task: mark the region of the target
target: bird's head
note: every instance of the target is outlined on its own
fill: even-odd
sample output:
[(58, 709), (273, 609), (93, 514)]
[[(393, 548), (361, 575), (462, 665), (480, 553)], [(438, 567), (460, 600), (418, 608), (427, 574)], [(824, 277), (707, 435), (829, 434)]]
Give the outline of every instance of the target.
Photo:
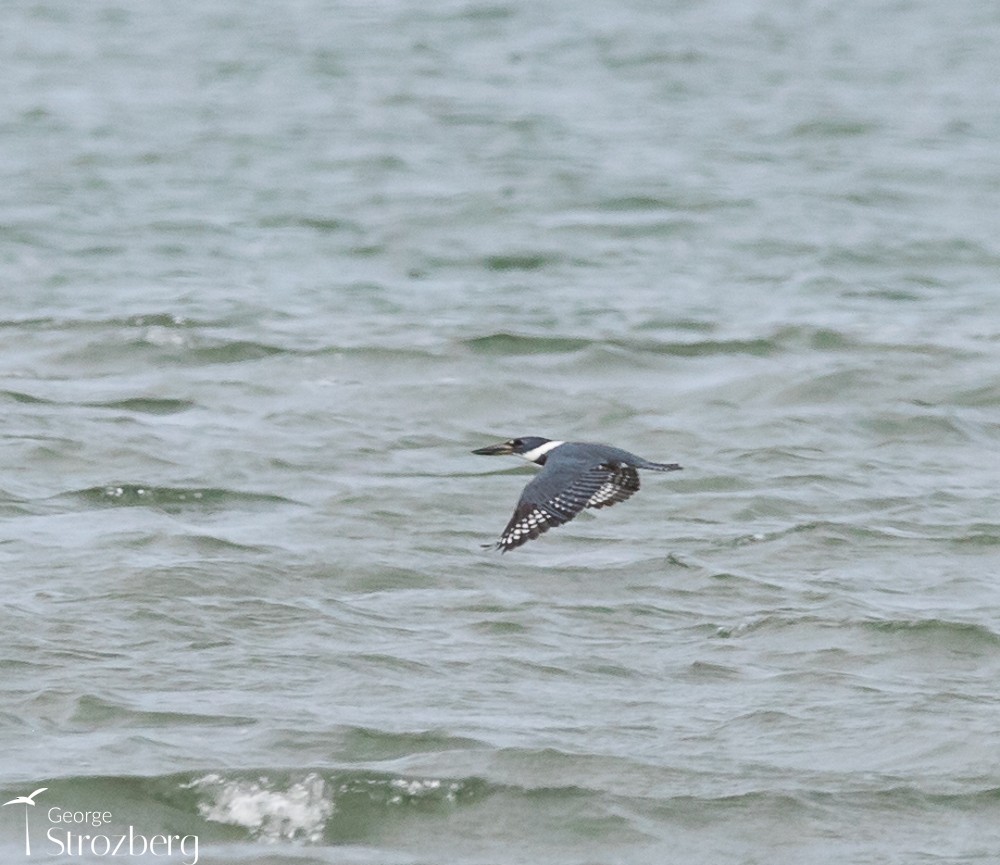
[(544, 454), (550, 449), (543, 446), (550, 444), (554, 446), (560, 443), (542, 437), (528, 436), (529, 437), (516, 438), (495, 444), (486, 446), (472, 451), (472, 453), (480, 455), (519, 455), (534, 462), (543, 461)]

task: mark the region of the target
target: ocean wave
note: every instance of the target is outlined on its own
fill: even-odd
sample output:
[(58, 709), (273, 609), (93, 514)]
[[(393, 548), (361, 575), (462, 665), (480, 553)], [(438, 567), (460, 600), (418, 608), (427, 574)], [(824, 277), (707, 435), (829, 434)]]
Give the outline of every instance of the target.
[(38, 404), (49, 405), (54, 404), (54, 401), (39, 397), (19, 391), (7, 390), (0, 390), (0, 399), (4, 399), (23, 404)]
[[(225, 364), (252, 361), (286, 353), (302, 353), (297, 349), (253, 339), (229, 337), (222, 332), (248, 323), (238, 313), (227, 319), (211, 320), (193, 318), (166, 311), (155, 311), (131, 315), (94, 318), (44, 317), (16, 320), (0, 320), (0, 328), (26, 332), (39, 331), (46, 333), (61, 332), (77, 335), (73, 345), (65, 349), (62, 360), (78, 364), (120, 363), (124, 358), (133, 361), (147, 355), (161, 363), (166, 361), (184, 364)], [(10, 398), (30, 401), (29, 395), (10, 392)], [(155, 405), (150, 403), (144, 410), (158, 412)], [(141, 403), (136, 410), (143, 410)]]
[(954, 545), (978, 547), (982, 546), (986, 547), (1000, 545), (1000, 525), (984, 523), (977, 523), (965, 527), (961, 533), (949, 539)]
[(209, 320), (201, 320), (163, 310), (124, 316), (110, 316), (94, 318), (63, 316), (45, 316), (17, 319), (0, 319), (0, 329), (58, 331), (104, 331), (109, 329), (146, 328), (162, 328), (176, 330), (184, 330), (223, 326), (224, 322)]
[[(797, 535), (810, 536), (820, 543), (829, 546), (863, 543), (867, 545), (887, 547), (903, 545), (908, 547), (918, 541), (950, 544), (959, 547), (987, 547), (1000, 545), (1000, 526), (988, 523), (980, 523), (964, 526), (932, 525), (914, 524), (910, 526), (884, 525), (861, 525), (843, 521), (815, 520), (801, 522), (773, 530), (755, 532), (734, 536), (729, 542), (732, 547), (778, 542)], [(754, 518), (763, 513), (789, 513), (793, 507), (771, 507), (764, 512), (761, 501), (757, 500), (743, 515)], [(801, 476), (797, 480), (831, 484), (835, 479), (820, 475), (812, 477)], [(775, 505), (782, 505), (784, 500), (776, 500)]]
[[(635, 329), (647, 335), (634, 338), (611, 336), (582, 336), (571, 333), (527, 333), (508, 331), (496, 331), (461, 340), (459, 344), (477, 354), (518, 356), (522, 355), (571, 353), (591, 349), (609, 349), (626, 352), (633, 356), (666, 356), (688, 358), (730, 356), (768, 357), (815, 352), (856, 356), (863, 353), (929, 356), (952, 356), (959, 350), (936, 344), (895, 343), (865, 339), (834, 328), (803, 325), (785, 325), (755, 334), (712, 336), (713, 327), (689, 320), (657, 320)], [(652, 329), (672, 334), (679, 331), (690, 334), (689, 338), (656, 337), (648, 335)], [(971, 396), (974, 403), (991, 400), (995, 388)]]
[[(48, 779), (36, 785), (46, 787), (46, 804), (86, 803), (112, 815), (108, 830), (131, 824), (145, 833), (192, 834), (207, 842), (240, 840), (270, 843), (281, 841), (314, 844), (363, 840), (378, 835), (378, 827), (395, 815), (418, 814), (431, 819), (451, 813), (456, 807), (480, 801), (497, 788), (478, 778), (452, 778), (360, 770), (278, 769), (236, 770), (208, 769), (160, 776), (76, 776)], [(7, 798), (23, 793), (10, 787)]]
[[(776, 329), (767, 334), (735, 337), (703, 337), (692, 339), (658, 339), (647, 337), (635, 339), (584, 337), (569, 335), (531, 334), (500, 331), (463, 340), (461, 344), (471, 351), (481, 354), (512, 355), (574, 352), (593, 347), (617, 349), (639, 354), (691, 357), (729, 355), (769, 356), (798, 350), (849, 351), (861, 347), (857, 341), (838, 331), (828, 328), (813, 328), (801, 326), (791, 326)], [(670, 330), (705, 330), (686, 321), (675, 323), (664, 321), (657, 326)]]
[(328, 772), (312, 771), (305, 773), (271, 772), (247, 774), (211, 773), (192, 779), (186, 786), (196, 794), (198, 815), (207, 822), (241, 827), (252, 840), (301, 840), (306, 842), (358, 840), (395, 814), (416, 812), (431, 817), (447, 814), (459, 805), (479, 801), (492, 793), (492, 786), (478, 778), (421, 777), (365, 771)]
[(911, 650), (960, 649), (969, 651), (992, 650), (1000, 645), (1000, 633), (982, 624), (934, 617), (920, 619), (904, 617), (892, 618), (861, 617), (855, 618), (829, 618), (810, 613), (795, 614), (773, 613), (750, 618), (734, 626), (719, 627), (715, 635), (726, 638), (745, 636), (757, 632), (780, 632), (803, 627), (814, 631), (833, 630), (846, 633), (853, 630), (857, 634), (898, 637), (912, 641)]
[(485, 843), (509, 838), (504, 827), (516, 821), (525, 837), (537, 836), (534, 843), (582, 843), (589, 839), (602, 845), (666, 838), (673, 829), (736, 819), (752, 822), (802, 818), (823, 820), (853, 814), (911, 815), (947, 812), (958, 814), (992, 813), (1000, 800), (1000, 789), (985, 777), (949, 787), (905, 782), (898, 778), (831, 773), (786, 785), (779, 780), (767, 785), (738, 776), (700, 792), (692, 792), (692, 781), (655, 784), (656, 793), (645, 784), (617, 793), (574, 784), (522, 785), (471, 775), (453, 776), (374, 771), (369, 769), (269, 768), (232, 770), (214, 768), (157, 776), (80, 776), (31, 780), (0, 792), (11, 798), (33, 784), (46, 787), (45, 803), (64, 806), (84, 803), (112, 814), (103, 832), (131, 824), (148, 836), (154, 833), (197, 835), (202, 844), (231, 842), (310, 845), (381, 844), (397, 830), (407, 837), (417, 830), (425, 840), (453, 832), (457, 821)]
[(483, 265), (487, 270), (496, 271), (525, 271), (538, 270), (548, 265), (559, 262), (559, 257), (553, 254), (543, 253), (523, 252), (525, 253), (507, 253), (490, 255), (484, 258)]
[(105, 729), (109, 727), (162, 727), (195, 726), (199, 728), (210, 726), (236, 727), (254, 725), (257, 719), (246, 716), (239, 716), (136, 709), (123, 703), (84, 693), (72, 699), (72, 705), (67, 712), (67, 723), (76, 730), (95, 729)]
[(578, 351), (588, 347), (595, 341), (585, 338), (531, 335), (501, 332), (461, 340), (461, 345), (477, 354), (498, 355), (510, 355), (564, 353)]
[(994, 649), (1000, 645), (1000, 633), (982, 624), (937, 618), (916, 619), (906, 618), (868, 619), (861, 622), (862, 626), (875, 632), (912, 638), (924, 644), (942, 644), (947, 647), (970, 650), (983, 649)]
[[(878, 544), (909, 544), (925, 536), (915, 529), (908, 530), (887, 526), (858, 525), (847, 522), (828, 520), (811, 520), (797, 523), (777, 529), (764, 532), (757, 532), (736, 536), (730, 541), (733, 546), (779, 541), (799, 534), (812, 536), (820, 543), (827, 545), (839, 545), (863, 541)], [(771, 500), (760, 499), (746, 512), (746, 516), (758, 516), (762, 513), (783, 513), (792, 511), (792, 505), (781, 507), (786, 501), (782, 499), (774, 499), (774, 506), (765, 509), (760, 502)], [(835, 479), (820, 475), (803, 479), (821, 482), (831, 482)]]
[(498, 332), (463, 340), (461, 345), (478, 354), (499, 355), (552, 354), (576, 352), (591, 348), (621, 350), (639, 354), (670, 355), (682, 357), (693, 357), (706, 355), (733, 354), (767, 355), (777, 350), (777, 346), (768, 338), (667, 341), (607, 339), (564, 336), (522, 334), (507, 332)]
[(298, 353), (292, 349), (252, 340), (211, 338), (200, 335), (180, 335), (172, 331), (153, 327), (138, 337), (121, 341), (103, 340), (73, 351), (70, 358), (93, 363), (111, 360), (118, 361), (126, 357), (135, 358), (144, 354), (154, 354), (159, 361), (169, 360), (182, 364), (202, 365), (239, 363), (258, 360), (282, 354)]
[(360, 236), (363, 232), (363, 226), (355, 221), (343, 218), (326, 216), (314, 216), (291, 213), (281, 213), (262, 217), (257, 222), (264, 229), (299, 228), (305, 228), (323, 234), (329, 234), (345, 232)]
[(215, 510), (230, 508), (253, 508), (296, 503), (279, 495), (256, 493), (219, 488), (185, 487), (169, 487), (127, 482), (109, 484), (61, 493), (54, 498), (72, 500), (94, 507), (149, 507), (172, 511), (186, 509), (198, 509)]
[(184, 353), (181, 359), (199, 364), (227, 364), (254, 361), (282, 354), (298, 354), (296, 350), (255, 341), (245, 340), (222, 340), (194, 346)]
[(132, 397), (123, 399), (103, 402), (87, 403), (90, 407), (113, 409), (152, 415), (166, 415), (180, 413), (196, 407), (196, 403), (190, 400), (167, 398), (141, 397)]
[(471, 749), (477, 750), (486, 748), (487, 744), (475, 739), (434, 730), (397, 732), (365, 727), (348, 727), (341, 730), (340, 745), (344, 752), (350, 754), (352, 759), (361, 761), (394, 759), (416, 753), (422, 754)]
[[(195, 407), (197, 403), (183, 399), (148, 397), (129, 397), (117, 400), (78, 403), (87, 407), (113, 409), (146, 414), (163, 415), (179, 413)], [(36, 405), (76, 405), (70, 402), (64, 403), (57, 400), (49, 399), (18, 391), (8, 390), (0, 390), (0, 399), (6, 399), (16, 403)]]

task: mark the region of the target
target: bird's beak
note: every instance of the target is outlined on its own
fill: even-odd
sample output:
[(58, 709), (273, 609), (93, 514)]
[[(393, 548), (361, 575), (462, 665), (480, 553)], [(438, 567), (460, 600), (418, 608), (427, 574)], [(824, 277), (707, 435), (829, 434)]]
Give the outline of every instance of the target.
[(496, 444), (486, 446), (472, 451), (473, 454), (482, 455), (507, 455), (513, 453), (513, 448), (509, 442), (501, 442)]

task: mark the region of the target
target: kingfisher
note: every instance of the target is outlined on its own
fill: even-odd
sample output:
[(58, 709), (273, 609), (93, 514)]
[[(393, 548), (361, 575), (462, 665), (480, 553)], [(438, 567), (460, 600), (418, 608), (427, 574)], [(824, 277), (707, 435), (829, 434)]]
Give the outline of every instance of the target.
[(526, 436), (490, 445), (471, 451), (479, 455), (517, 455), (544, 468), (524, 488), (513, 515), (496, 543), (483, 546), (506, 552), (520, 546), (551, 528), (568, 522), (584, 509), (608, 507), (629, 498), (641, 488), (637, 469), (665, 472), (681, 470), (680, 464), (652, 462), (622, 449), (602, 444), (555, 440), (534, 436)]

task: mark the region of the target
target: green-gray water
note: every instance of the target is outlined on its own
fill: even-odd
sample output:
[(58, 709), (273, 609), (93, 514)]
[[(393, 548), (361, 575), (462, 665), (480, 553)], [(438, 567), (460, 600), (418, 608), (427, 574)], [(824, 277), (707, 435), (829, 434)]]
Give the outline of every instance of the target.
[[(3, 802), (45, 786), (35, 805), (0, 808), (0, 850), (5, 863), (24, 860), (26, 810), (34, 856), (55, 860), (52, 808), (112, 812), (111, 830), (198, 837), (202, 863), (708, 864), (990, 863), (1000, 855), (1000, 104), (996, 83), (1000, 14), (989, 0), (823, 3), (289, 2), (68, 3), (15, 0), (5, 3), (0, 125), (0, 336), (3, 342), (0, 785)], [(532, 468), (469, 451), (502, 437), (532, 435), (608, 442), (686, 470), (646, 477), (632, 501), (572, 522), (505, 556), (480, 549), (501, 531)], [(72, 862), (119, 861), (87, 849)], [(135, 863), (190, 860), (145, 853)]]

